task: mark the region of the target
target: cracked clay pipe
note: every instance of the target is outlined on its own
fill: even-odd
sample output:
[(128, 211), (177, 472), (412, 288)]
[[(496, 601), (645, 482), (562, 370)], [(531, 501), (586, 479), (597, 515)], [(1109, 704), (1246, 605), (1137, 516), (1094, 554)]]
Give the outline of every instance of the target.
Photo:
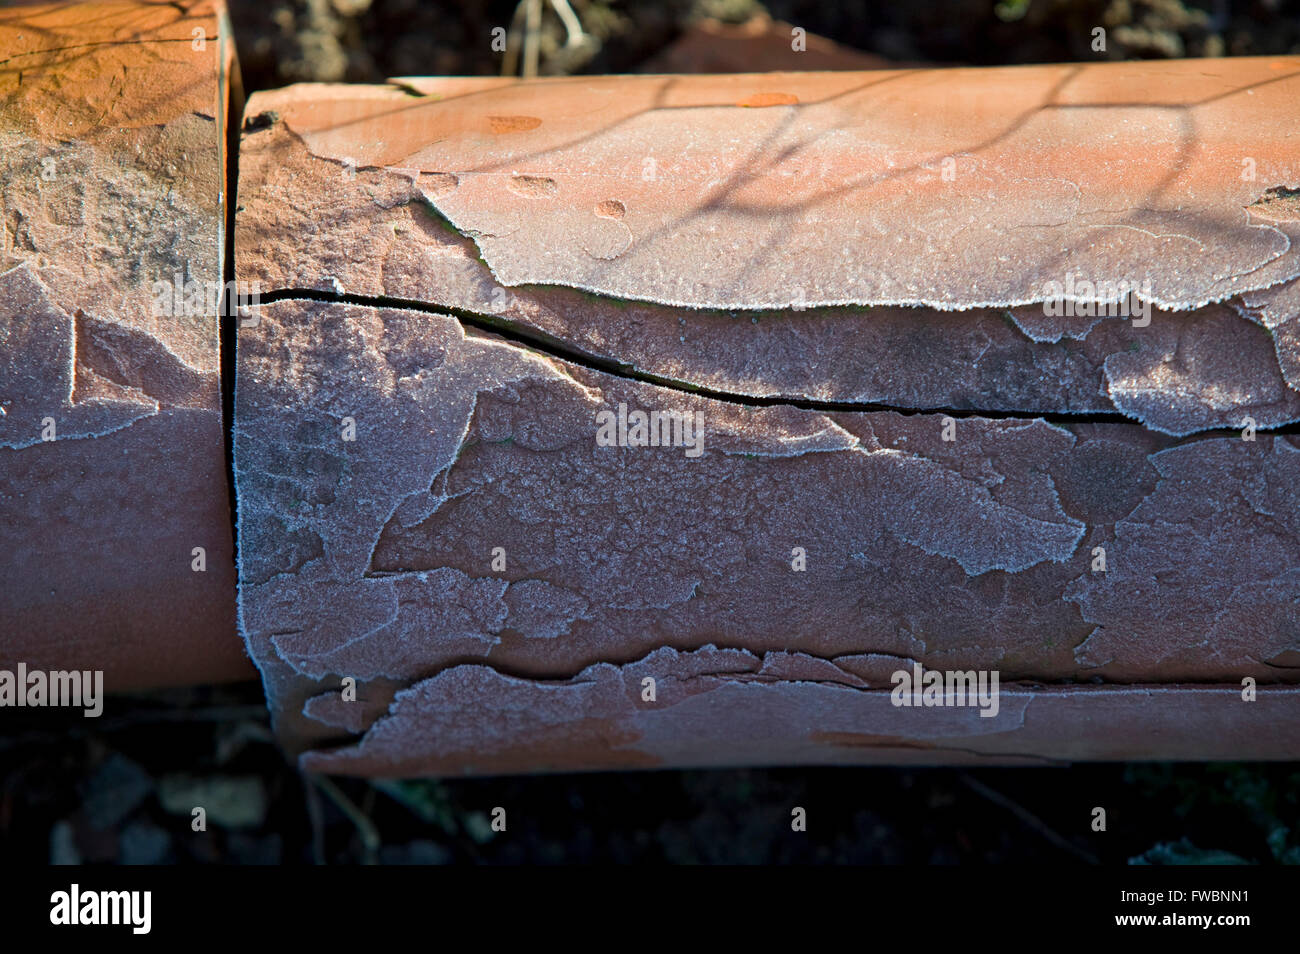
[[(1297, 519), (1297, 59), (978, 70), (539, 80), (409, 79), (384, 87), (301, 86), (253, 97), (241, 146), (235, 294), (255, 296), (223, 356), (209, 293), (223, 282), (224, 130), (235, 69), (220, 11), (208, 4), (119, 4), (0, 11), (0, 154), (4, 210), (0, 248), (0, 668), (103, 668), (109, 690), (236, 678), (248, 672), (237, 625), (262, 675), (283, 741), (310, 768), (374, 774), (511, 772), (632, 766), (872, 762), (1026, 762), (1094, 758), (1295, 758), (1298, 752)], [(232, 431), (240, 537), (237, 622), (225, 445)], [(235, 388), (234, 419), (223, 421), (222, 395)]]
[(311, 769), (373, 774), (482, 773), (686, 765), (1160, 758), (1293, 758), (1300, 754), (1300, 361), (1300, 212), (1300, 58), (952, 70), (537, 80), (409, 79), (378, 87), (303, 85), (253, 96), (245, 114), (235, 238), (237, 278), (262, 292), (238, 331), (234, 441), (242, 628), (286, 744)]

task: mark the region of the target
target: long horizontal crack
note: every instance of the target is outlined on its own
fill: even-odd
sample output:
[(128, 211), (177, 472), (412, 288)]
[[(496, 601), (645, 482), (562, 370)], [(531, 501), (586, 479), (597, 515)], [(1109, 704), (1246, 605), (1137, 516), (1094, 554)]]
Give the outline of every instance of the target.
[(1137, 423), (1121, 413), (1071, 412), (1024, 413), (1014, 411), (943, 407), (908, 407), (878, 403), (826, 401), (788, 396), (754, 396), (691, 383), (640, 369), (631, 365), (585, 351), (553, 336), (531, 330), (497, 316), (456, 307), (435, 305), (415, 300), (386, 296), (371, 296), (306, 289), (285, 289), (261, 295), (263, 305), (284, 300), (306, 300), (380, 308), (396, 308), (454, 317), (467, 327), (502, 338), (550, 357), (622, 379), (661, 387), (678, 392), (751, 407), (790, 407), (821, 413), (858, 412), (891, 412), (906, 416), (943, 413), (954, 418), (974, 418), (1022, 420), (1038, 418), (1057, 424), (1102, 423)]
[[(821, 413), (860, 412), (889, 412), (905, 416), (930, 415), (997, 420), (1040, 420), (1060, 426), (1101, 423), (1122, 423), (1146, 427), (1142, 422), (1118, 412), (1022, 411), (992, 410), (973, 408), (903, 406), (868, 402), (826, 401), (788, 396), (754, 396), (691, 383), (644, 370), (628, 364), (587, 352), (551, 335), (528, 329), (495, 315), (392, 296), (372, 296), (291, 287), (260, 295), (262, 305), (291, 299), (379, 308), (393, 308), (454, 317), (467, 327), (499, 337), (552, 358), (623, 379), (744, 406), (759, 407), (789, 407)], [(1258, 433), (1300, 434), (1300, 421), (1274, 427), (1257, 427)], [(1238, 434), (1238, 428), (1208, 428), (1186, 437), (1193, 439)]]

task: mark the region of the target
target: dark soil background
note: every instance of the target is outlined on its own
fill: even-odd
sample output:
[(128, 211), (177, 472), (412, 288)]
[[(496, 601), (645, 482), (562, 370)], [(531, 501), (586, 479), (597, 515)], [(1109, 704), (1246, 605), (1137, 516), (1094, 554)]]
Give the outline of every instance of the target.
[[(61, 726), (9, 714), (0, 741), (0, 857), (8, 863), (558, 863), (569, 862), (1110, 863), (1300, 863), (1300, 765), (1288, 764), (1085, 765), (1018, 769), (803, 769), (671, 771), (494, 779), (384, 782), (303, 777), (273, 743), (260, 686), (249, 684), (118, 697), (98, 721), (70, 714)], [(590, 39), (579, 52), (563, 52), (564, 29), (549, 9), (544, 22), (541, 73), (637, 71), (705, 17), (736, 24), (765, 13), (852, 48), (899, 62), (990, 64), (1133, 58), (1300, 53), (1300, 0), (1183, 3), (1176, 0), (955, 0), (877, 4), (855, 0), (674, 0), (645, 3), (571, 0)], [(500, 73), (500, 55), (490, 50), (491, 29), (511, 22), (514, 0), (478, 4), (400, 0), (230, 0), (246, 90), (306, 81), (378, 82), (399, 75)], [(488, 818), (497, 805), (507, 810), (508, 831), (493, 833)], [(207, 831), (191, 831), (191, 806), (207, 807)], [(1091, 51), (1092, 29), (1107, 28), (1107, 52)], [(807, 832), (791, 831), (791, 809), (807, 810)], [(1106, 809), (1107, 831), (1092, 831), (1093, 808)]]
[[(1086, 60), (1235, 55), (1270, 55), (1300, 52), (1300, 0), (1052, 0), (766, 0), (570, 0), (593, 44), (576, 56), (561, 53), (566, 32), (548, 6), (543, 22), (541, 73), (613, 73), (638, 71), (659, 51), (705, 17), (738, 24), (764, 13), (854, 49), (905, 62), (986, 65)], [(502, 54), (491, 51), (491, 29), (509, 26), (517, 0), (229, 0), (246, 89), (250, 91), (303, 81), (380, 82), (392, 76), (499, 74)], [(1092, 30), (1099, 25), (1107, 30), (1107, 52), (1092, 52)]]
[[(871, 768), (669, 771), (458, 780), (372, 781), (306, 778), (288, 764), (272, 740), (259, 686), (251, 685), (117, 697), (99, 720), (87, 720), (76, 710), (43, 710), (35, 720), (8, 715), (0, 750), (0, 857), (7, 863), (99, 864), (522, 863), (654, 862), (683, 863), (1188, 863), (1300, 863), (1300, 768), (1296, 764), (1112, 765), (975, 770)], [(207, 810), (207, 831), (191, 831), (191, 809), (197, 803)], [(507, 809), (507, 832), (492, 832), (490, 815), (497, 806)], [(807, 810), (807, 832), (791, 831), (791, 810)], [(1106, 809), (1107, 831), (1091, 831), (1093, 808)]]

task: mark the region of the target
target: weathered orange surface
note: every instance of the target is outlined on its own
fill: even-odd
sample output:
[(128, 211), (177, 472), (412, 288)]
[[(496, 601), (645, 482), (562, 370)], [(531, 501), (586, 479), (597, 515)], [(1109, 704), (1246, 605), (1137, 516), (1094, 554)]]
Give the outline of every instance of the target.
[[(226, 99), (233, 57), (217, 3), (87, 3), (0, 9), (0, 364), (0, 667), (103, 669), (107, 690), (242, 678), (251, 673), (234, 634), (234, 571), (222, 414), (217, 316), (205, 307), (161, 313), (155, 283), (221, 285), (223, 266)], [(206, 572), (192, 570), (194, 548), (205, 550)]]
[[(997, 68), (718, 76), (577, 77), (532, 81), (403, 80), (404, 90), (295, 87), (259, 96), (249, 112), (273, 112), (317, 155), (353, 165), (457, 177), (455, 188), (428, 198), (457, 227), (474, 238), (502, 284), (559, 283), (607, 295), (694, 307), (751, 308), (833, 305), (923, 304), (944, 310), (1041, 302), (1045, 283), (1066, 275), (1150, 280), (1149, 300), (1168, 309), (1187, 309), (1293, 279), (1300, 271), (1300, 224), (1291, 205), (1269, 202), (1269, 189), (1300, 188), (1300, 57)], [(615, 200), (627, 210), (615, 226), (596, 215), (601, 203)]]

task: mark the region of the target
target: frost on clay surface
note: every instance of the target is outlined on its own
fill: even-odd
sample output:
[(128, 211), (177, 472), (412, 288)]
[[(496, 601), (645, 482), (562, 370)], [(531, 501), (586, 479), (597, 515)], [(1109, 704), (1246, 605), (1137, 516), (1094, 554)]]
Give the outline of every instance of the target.
[[(1105, 667), (1140, 645), (1162, 647), (1162, 637), (1171, 631), (1186, 634), (1182, 640), (1163, 643), (1164, 656), (1153, 661), (1162, 669), (1177, 668), (1194, 658), (1209, 671), (1218, 670), (1226, 681), (1232, 679), (1244, 657), (1294, 672), (1300, 657), (1300, 452), (1294, 438), (1273, 438), (1258, 446), (1239, 440), (1197, 442), (1166, 449), (1149, 458), (1161, 477), (1155, 490), (1115, 527), (1111, 551), (1126, 555), (1108, 571), (1105, 586), (1073, 585), (1065, 598), (1079, 604), (1085, 619), (1102, 625), (1074, 653), (1084, 665)], [(1228, 520), (1223, 507), (1225, 492), (1236, 500)]]
[[(624, 667), (594, 666), (568, 682), (540, 683), (501, 675), (484, 666), (467, 665), (441, 673), (400, 693), (391, 712), (355, 745), (301, 756), (305, 770), (369, 775), (488, 774), (666, 766), (705, 767), (763, 764), (843, 764), (857, 762), (1038, 764), (1082, 758), (1122, 759), (1163, 758), (1230, 759), (1247, 750), (1262, 757), (1287, 758), (1300, 747), (1300, 688), (1263, 689), (1258, 705), (1243, 705), (1236, 689), (1191, 687), (1011, 688), (1002, 692), (999, 714), (986, 720), (971, 708), (904, 709), (891, 705), (888, 692), (865, 692), (830, 683), (765, 681), (753, 656), (718, 673), (700, 667), (691, 654), (664, 650)], [(651, 704), (641, 700), (641, 679), (653, 672), (667, 693)]]
[(1300, 281), (1293, 281), (1243, 296), (1243, 312), (1266, 328), (1272, 338), (1281, 371), (1289, 387), (1295, 391), (1300, 391)]
[[(948, 311), (912, 306), (811, 307), (803, 284), (826, 273), (819, 262), (791, 263), (777, 254), (798, 305), (778, 310), (754, 311), (758, 297), (733, 310), (679, 307), (603, 296), (559, 285), (509, 285), (501, 275), (505, 251), (492, 258), (481, 235), (460, 232), (437, 209), (460, 190), (469, 156), (458, 160), (457, 173), (362, 165), (354, 155), (338, 160), (313, 156), (303, 138), (330, 119), (329, 144), (364, 149), (359, 130), (383, 119), (387, 137), (436, 133), (431, 104), (379, 87), (308, 86), (254, 96), (241, 152), (240, 214), (236, 242), (240, 279), (271, 289), (299, 289), (411, 301), (479, 316), (644, 375), (731, 395), (910, 408), (965, 408), (999, 412), (1125, 415), (1163, 433), (1182, 435), (1214, 428), (1236, 428), (1249, 415), (1261, 429), (1282, 426), (1300, 418), (1300, 395), (1294, 386), (1295, 350), (1286, 335), (1300, 310), (1274, 287), (1184, 312), (1152, 308), (1142, 327), (1121, 316), (1047, 314), (1043, 304)], [(558, 213), (548, 197), (522, 207), (521, 241), (543, 233)], [(982, 265), (988, 276), (1020, 274), (1021, 260), (1007, 260), (994, 238), (981, 238), (996, 255)], [(600, 227), (622, 227), (631, 214), (621, 200), (607, 200), (592, 212)], [(964, 232), (987, 237), (1000, 225), (1002, 210), (992, 207)], [(546, 190), (521, 173), (512, 180), (515, 192)], [(687, 236), (700, 226), (693, 217), (672, 225), (672, 236)], [(1266, 298), (1274, 304), (1262, 319), (1249, 303)], [(628, 269), (646, 281), (661, 272), (637, 265)], [(910, 233), (901, 213), (889, 223), (894, 233)], [(753, 225), (728, 237), (732, 244), (744, 242)], [(693, 264), (674, 262), (685, 276), (699, 273)], [(961, 289), (945, 276), (935, 288)], [(788, 224), (792, 235), (804, 228), (797, 219)], [(455, 88), (440, 103), (452, 109)], [(739, 109), (741, 127), (754, 109)], [(1145, 267), (1129, 280), (1149, 278)], [(751, 271), (735, 260), (738, 275)], [(625, 135), (618, 125), (606, 135)], [(1096, 248), (1095, 237), (1079, 247)]]
[[(851, 738), (863, 746), (941, 751), (948, 745), (959, 749), (979, 737), (1016, 731), (1022, 722), (1027, 696), (1012, 700), (992, 718), (980, 717), (977, 709), (926, 710), (923, 717), (891, 705), (887, 692), (865, 692), (851, 687), (849, 673), (840, 683), (788, 680), (766, 673), (763, 659), (750, 652), (706, 646), (688, 653), (664, 648), (622, 666), (595, 664), (568, 680), (545, 683), (503, 675), (486, 666), (466, 665), (447, 670), (398, 694), (391, 716), (381, 720), (356, 749), (333, 753), (307, 753), (303, 763), (311, 769), (355, 771), (364, 766), (381, 774), (428, 771), (472, 774), (703, 765), (779, 764), (843, 759)], [(657, 682), (654, 704), (641, 702), (645, 677)]]
[[(235, 583), (222, 425), (217, 318), (205, 292), (221, 288), (223, 231), (222, 105), (226, 92), (219, 71), (223, 47), (213, 3), (33, 4), (0, 10), (0, 576), (0, 665), (103, 670), (109, 691), (246, 677), (248, 666), (233, 635)], [(203, 289), (186, 299), (187, 285)]]
[[(1210, 648), (1204, 627), (1149, 628), (1140, 640), (1124, 638), (1169, 547), (1194, 547), (1203, 560), (1224, 559), (1218, 547), (1235, 545), (1229, 525), (1251, 526), (1261, 505), (1276, 513), (1295, 502), (1241, 498), (1235, 473), (1288, 467), (1295, 451), (1283, 438), (1169, 441), (1133, 425), (1078, 425), (1073, 432), (1038, 421), (961, 419), (956, 442), (943, 441), (941, 414), (837, 413), (740, 406), (592, 371), (465, 328), (455, 318), (391, 309), (286, 300), (261, 308), (257, 325), (240, 330), (235, 447), (241, 514), (242, 623), (286, 734), (301, 741), (359, 727), (410, 686), (433, 706), (442, 691), (531, 693), (533, 683), (573, 680), (572, 698), (622, 690), (622, 670), (663, 650), (745, 655), (776, 688), (761, 699), (821, 697), (823, 681), (841, 685), (837, 692), (880, 688), (899, 666), (999, 669), (1004, 680), (1208, 681), (1231, 672), (1284, 681), (1289, 671), (1271, 663), (1298, 649), (1295, 628), (1260, 629), (1250, 614), (1222, 613)], [(679, 448), (598, 447), (596, 413), (620, 406), (702, 414), (705, 438), (698, 458)], [(1233, 596), (1281, 619), (1300, 594), (1289, 568), (1300, 563), (1297, 539), (1282, 532), (1252, 538), (1254, 589)], [(1161, 575), (1161, 599), (1184, 608), (1221, 602), (1237, 575), (1210, 570)], [(369, 689), (366, 719), (339, 712), (325, 695), (345, 675)], [(1203, 474), (1203, 509), (1188, 518), (1170, 462), (1180, 458)], [(1101, 544), (1124, 572), (1091, 573), (1092, 549)], [(791, 572), (795, 546), (807, 552), (807, 571)], [(504, 549), (505, 568), (491, 567), (496, 547)], [(357, 440), (340, 439), (350, 417)]]
[[(1263, 433), (1300, 417), (1291, 329), (1299, 264), (1289, 195), (1300, 173), (1293, 132), (1300, 59), (859, 74), (411, 81), (398, 88), (297, 87), (253, 97), (241, 152), (240, 276), (284, 295), (240, 333), (235, 448), (241, 515), (242, 624), (286, 736), (310, 769), (368, 772), (489, 772), (730, 763), (1287, 755), (1300, 749), (1294, 730), (1261, 733), (1296, 708), (1300, 682), (1294, 437)], [(891, 673), (912, 667), (998, 670), (1005, 689), (996, 719), (970, 709), (904, 713), (888, 703)], [(598, 447), (596, 414), (619, 407), (701, 414), (701, 449)], [(1047, 282), (1136, 282), (1152, 320), (1046, 313)], [(1241, 706), (1239, 691), (1195, 686), (1256, 677), (1273, 709)], [(969, 409), (949, 442), (936, 408)], [(357, 679), (357, 703), (339, 695), (341, 677)], [(1248, 415), (1262, 430), (1254, 442), (1237, 436)]]
[(158, 410), (157, 400), (140, 388), (98, 372), (87, 362), (95, 353), (89, 346), (78, 353), (78, 341), (88, 344), (96, 329), (89, 320), (70, 317), (49, 300), (48, 292), (23, 266), (0, 275), (0, 447), (23, 448), (40, 442), (45, 419), (52, 417), (62, 423), (62, 439), (92, 437), (110, 433)]
[[(967, 70), (675, 77), (576, 77), (516, 84), (423, 81), (419, 96), (294, 87), (253, 99), (249, 113), (275, 113), (316, 155), (359, 168), (375, 166), (439, 180), (428, 200), (459, 230), (473, 237), (500, 283), (566, 285), (612, 296), (694, 307), (763, 308), (844, 304), (921, 304), (943, 309), (1032, 304), (1071, 274), (1092, 281), (1150, 281), (1145, 297), (1167, 308), (1184, 309), (1276, 284), (1300, 275), (1299, 224), (1269, 190), (1300, 187), (1294, 128), (1300, 101), (1300, 59), (1287, 57), (1166, 63), (1125, 63)], [(1248, 154), (1256, 176), (1241, 175)]]
[[(213, 3), (125, 3), (19, 7), (0, 11), (0, 267), (0, 273), (25, 264), (69, 314), (78, 308), (95, 317), (147, 332), (195, 371), (215, 373), (219, 366), (215, 317), (161, 315), (154, 308), (153, 282), (221, 282), (223, 174), (221, 148), (218, 29)], [(194, 50), (195, 29), (206, 31), (203, 50)]]

